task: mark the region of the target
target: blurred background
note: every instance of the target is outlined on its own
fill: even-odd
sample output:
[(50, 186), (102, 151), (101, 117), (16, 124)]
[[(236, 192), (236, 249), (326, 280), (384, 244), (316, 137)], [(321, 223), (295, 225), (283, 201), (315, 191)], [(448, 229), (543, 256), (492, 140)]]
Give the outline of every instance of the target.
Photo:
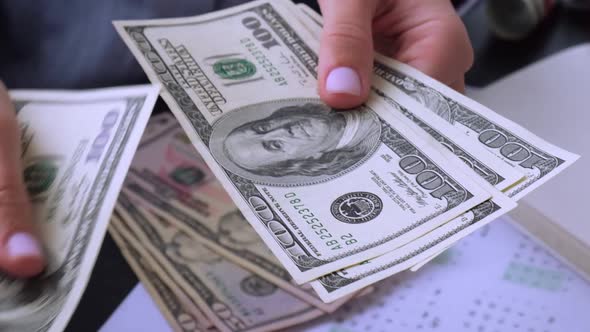
[[(455, 4), (467, 28), (475, 53), (475, 61), (473, 67), (467, 74), (466, 80), (468, 85), (482, 87), (527, 65), (569, 47), (590, 41), (590, 1), (555, 1), (537, 0), (533, 1), (515, 0), (455, 0)], [(497, 10), (498, 16), (502, 15), (508, 30), (512, 24), (517, 32), (519, 26), (525, 26), (523, 36), (514, 40), (509, 40), (502, 38), (494, 31), (493, 22), (489, 13), (490, 7), (505, 8), (505, 10)], [(536, 19), (528, 19), (537, 23), (521, 24), (528, 18), (526, 6), (522, 3), (552, 3), (547, 10)]]

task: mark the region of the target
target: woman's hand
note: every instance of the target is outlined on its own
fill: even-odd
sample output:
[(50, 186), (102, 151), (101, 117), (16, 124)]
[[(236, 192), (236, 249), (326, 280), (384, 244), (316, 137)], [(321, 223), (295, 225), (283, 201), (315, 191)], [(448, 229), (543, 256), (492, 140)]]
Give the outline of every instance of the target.
[(373, 62), (373, 49), (414, 67), (428, 75), (460, 91), (464, 91), (464, 74), (471, 67), (473, 60), (473, 51), (464, 26), (449, 0), (319, 0), (324, 19), (319, 62), (320, 97), (329, 105), (336, 108), (348, 108), (357, 106), (366, 100), (369, 94)]
[(21, 144), (16, 114), (4, 85), (0, 81), (0, 271), (16, 277), (31, 277), (43, 271), (45, 261), (42, 249), (32, 223), (32, 208), (24, 185), (21, 164)]

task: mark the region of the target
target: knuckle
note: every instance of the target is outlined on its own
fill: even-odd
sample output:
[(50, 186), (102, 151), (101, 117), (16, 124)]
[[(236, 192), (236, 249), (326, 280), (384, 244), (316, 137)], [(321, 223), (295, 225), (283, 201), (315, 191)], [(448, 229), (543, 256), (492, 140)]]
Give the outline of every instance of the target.
[(462, 69), (466, 72), (471, 68), (474, 62), (474, 51), (468, 35), (464, 24), (458, 16), (454, 15), (453, 19), (449, 20), (450, 27), (449, 27), (451, 36), (455, 39), (457, 44), (458, 50), (462, 56), (458, 58), (461, 60)]
[(439, 17), (435, 22), (434, 26), (440, 39), (445, 40), (445, 42), (447, 49), (452, 49), (453, 53), (444, 52), (448, 57), (452, 56), (451, 63), (454, 65), (451, 67), (462, 75), (470, 69), (474, 62), (474, 51), (465, 26), (457, 14), (453, 13)]
[(13, 113), (12, 111), (3, 109), (5, 108), (0, 103), (0, 132), (7, 132), (12, 133), (17, 130), (16, 129), (18, 126), (16, 117)]
[(468, 41), (467, 39), (464, 54), (465, 52), (464, 61), (464, 70), (465, 72), (469, 71), (472, 67), (475, 61), (475, 55), (474, 50), (469, 40)]
[(2, 184), (0, 187), (0, 238), (10, 232), (21, 229), (28, 229), (31, 216), (31, 206), (26, 194), (21, 185), (15, 184)]
[(15, 132), (18, 127), (17, 120), (15, 112), (12, 107), (12, 105), (8, 102), (3, 102), (0, 97), (0, 133), (8, 132), (11, 133)]
[(13, 182), (0, 183), (0, 208), (3, 208), (7, 206), (22, 205), (28, 203), (24, 189), (22, 184), (20, 184), (18, 180)]
[(354, 46), (359, 45), (368, 46), (370, 43), (370, 33), (365, 29), (358, 24), (353, 22), (339, 22), (335, 23), (325, 30), (325, 38), (341, 45), (349, 46)]

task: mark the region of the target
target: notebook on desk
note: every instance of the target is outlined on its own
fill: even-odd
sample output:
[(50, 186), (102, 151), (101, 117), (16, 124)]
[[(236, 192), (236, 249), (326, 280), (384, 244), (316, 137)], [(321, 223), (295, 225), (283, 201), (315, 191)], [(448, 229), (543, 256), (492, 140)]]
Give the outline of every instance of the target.
[(580, 159), (567, 170), (524, 198), (512, 215), (520, 227), (524, 228), (529, 234), (543, 242), (552, 251), (570, 263), (573, 267), (590, 280), (590, 44), (585, 44), (566, 50), (527, 67), (482, 89), (470, 91), (469, 96), (523, 126), (552, 143), (580, 155)]

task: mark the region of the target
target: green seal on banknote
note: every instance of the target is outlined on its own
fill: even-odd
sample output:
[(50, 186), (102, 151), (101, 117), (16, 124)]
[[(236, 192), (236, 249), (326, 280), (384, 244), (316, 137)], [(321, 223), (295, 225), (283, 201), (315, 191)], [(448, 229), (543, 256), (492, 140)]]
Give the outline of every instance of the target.
[(205, 175), (203, 171), (195, 167), (190, 166), (188, 167), (179, 167), (174, 169), (170, 174), (171, 179), (180, 184), (188, 186), (197, 184), (201, 182), (205, 177)]
[(59, 169), (58, 164), (58, 159), (53, 157), (43, 158), (37, 159), (28, 165), (24, 170), (24, 180), (29, 194), (34, 198), (39, 196), (48, 191), (54, 181), (55, 181), (57, 173)]
[(252, 76), (256, 73), (256, 69), (255, 65), (251, 62), (247, 60), (243, 59), (231, 58), (227, 58), (218, 61), (213, 64), (213, 69), (215, 73), (219, 76), (224, 79), (237, 80), (247, 78)]

